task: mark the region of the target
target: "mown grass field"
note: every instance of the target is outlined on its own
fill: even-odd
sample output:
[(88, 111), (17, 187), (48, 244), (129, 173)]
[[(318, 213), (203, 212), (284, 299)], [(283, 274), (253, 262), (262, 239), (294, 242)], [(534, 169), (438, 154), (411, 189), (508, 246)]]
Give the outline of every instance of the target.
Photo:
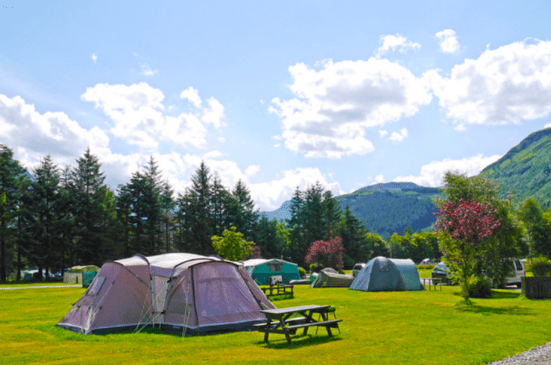
[(340, 335), (330, 338), (322, 327), (317, 334), (312, 330), (307, 337), (294, 337), (292, 346), (288, 345), (282, 335), (271, 335), (269, 344), (262, 342), (263, 334), (256, 332), (246, 332), (184, 338), (152, 330), (146, 332), (104, 335), (81, 335), (54, 326), (85, 291), (80, 288), (28, 289), (0, 291), (0, 364), (110, 364), (231, 363), (327, 364), (476, 364), (494, 361), (551, 341), (551, 301), (530, 301), (520, 296), (520, 292), (505, 290), (494, 291), (494, 299), (473, 300), (474, 306), (468, 308), (456, 305), (460, 300), (457, 287), (443, 287), (442, 291), (366, 293), (343, 288), (323, 289), (311, 289), (305, 286), (295, 286), (295, 299), (274, 301), (277, 307), (311, 304), (328, 304), (336, 306), (338, 317), (343, 319)]

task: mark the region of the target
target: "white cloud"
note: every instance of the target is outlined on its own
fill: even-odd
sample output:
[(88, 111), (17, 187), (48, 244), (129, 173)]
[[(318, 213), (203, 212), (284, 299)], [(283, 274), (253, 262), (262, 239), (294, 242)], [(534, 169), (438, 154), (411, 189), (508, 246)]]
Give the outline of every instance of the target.
[[(125, 155), (113, 153), (109, 147), (109, 138), (106, 133), (98, 127), (87, 130), (61, 112), (38, 113), (33, 105), (28, 104), (20, 97), (9, 98), (0, 94), (0, 142), (13, 149), (15, 157), (28, 170), (38, 166), (40, 159), (51, 153), (54, 162), (63, 168), (67, 163), (74, 167), (84, 151), (89, 146), (92, 154), (98, 157), (108, 185), (115, 189), (121, 184), (128, 183), (132, 174), (145, 165), (151, 155), (155, 158), (163, 175), (163, 179), (167, 179), (177, 193), (183, 193), (191, 183), (191, 178), (203, 160), (210, 169), (212, 175), (216, 171), (225, 187), (232, 189), (240, 179), (246, 183), (258, 208), (265, 210), (276, 210), (284, 201), (290, 199), (297, 185), (303, 191), (308, 185), (319, 181), (324, 188), (332, 190), (336, 196), (342, 193), (338, 182), (329, 182), (327, 177), (316, 168), (300, 168), (283, 172), (283, 177), (275, 180), (251, 185), (249, 178), (260, 171), (260, 165), (250, 165), (243, 172), (235, 162), (222, 159), (224, 155), (218, 151), (211, 151), (202, 155), (192, 154), (180, 154), (175, 151), (162, 155), (157, 151), (150, 153), (143, 152)], [(123, 97), (117, 101), (117, 94), (110, 94), (112, 99), (97, 98), (97, 103), (110, 112), (116, 105), (124, 109), (131, 109), (135, 106), (124, 103), (135, 103), (161, 109), (162, 96), (150, 91), (149, 99), (140, 94), (137, 89), (132, 89), (136, 95), (130, 99)], [(97, 89), (87, 94), (91, 99), (96, 94)]]
[(378, 58), (391, 50), (393, 52), (397, 50), (404, 52), (410, 49), (418, 49), (422, 46), (418, 43), (408, 41), (406, 37), (401, 36), (400, 34), (390, 35), (381, 36), (380, 39), (381, 46), (377, 49), (376, 54)]
[(140, 64), (140, 67), (142, 71), (142, 75), (149, 76), (153, 76), (158, 73), (158, 70), (156, 68), (155, 70), (151, 69), (149, 65), (146, 63), (142, 64)]
[(251, 165), (245, 170), (245, 174), (248, 176), (252, 176), (256, 174), (260, 171), (260, 166), (258, 165)]
[(289, 100), (272, 99), (275, 106), (270, 107), (269, 111), (275, 113), (282, 119), (283, 131), (281, 136), (285, 141), (286, 148), (306, 154), (306, 157), (317, 157), (338, 158), (348, 155), (361, 155), (375, 150), (372, 143), (365, 138), (365, 129), (383, 125), (397, 120), (405, 116), (411, 116), (419, 112), (419, 106), (429, 104), (432, 97), (426, 78), (416, 78), (409, 70), (398, 64), (385, 59), (371, 58), (366, 61), (343, 61), (335, 63), (328, 61), (323, 64), (324, 69), (316, 71), (301, 63), (291, 66), (289, 70), (295, 82), (289, 87), (297, 97)]
[(189, 100), (196, 108), (200, 108), (202, 104), (202, 101), (198, 94), (197, 90), (190, 86), (189, 88), (183, 91), (180, 95), (181, 98)]
[(446, 171), (457, 170), (461, 172), (466, 172), (470, 176), (475, 176), (486, 167), (501, 158), (503, 156), (496, 155), (488, 157), (483, 157), (481, 153), (475, 156), (458, 160), (445, 159), (441, 161), (433, 161), (428, 164), (421, 167), (421, 171), (419, 176), (401, 176), (394, 179), (393, 181), (400, 182), (412, 182), (421, 186), (436, 187), (440, 187), (442, 184), (442, 179)]
[(62, 167), (68, 164), (75, 166), (75, 160), (79, 158), (87, 147), (99, 158), (108, 183), (114, 186), (126, 179), (137, 166), (140, 156), (136, 154), (124, 155), (112, 153), (109, 147), (109, 138), (105, 132), (96, 126), (89, 130), (81, 127), (77, 121), (71, 120), (64, 112), (50, 112), (40, 113), (36, 111), (34, 105), (28, 104), (20, 97), (9, 98), (0, 94), (0, 142), (13, 149), (15, 156), (29, 171), (38, 166), (40, 159), (50, 154), (54, 162)]
[(390, 140), (396, 143), (400, 143), (401, 142), (407, 137), (408, 133), (407, 129), (405, 128), (404, 128), (399, 132), (401, 133), (393, 132), (389, 138), (389, 140)]
[(388, 131), (384, 130), (379, 130), (379, 133), (381, 138), (385, 137), (388, 133)]
[[(96, 107), (100, 109), (115, 123), (110, 130), (114, 135), (142, 148), (150, 150), (157, 148), (160, 140), (170, 141), (181, 146), (192, 146), (200, 149), (206, 145), (206, 138), (208, 134), (207, 125), (212, 124), (216, 129), (224, 125), (224, 107), (214, 98), (207, 99), (208, 107), (201, 109), (196, 113), (183, 113), (175, 117), (164, 115), (164, 93), (143, 82), (131, 85), (119, 85), (99, 84), (86, 90), (82, 96), (82, 100), (94, 102)], [(200, 105), (200, 99), (194, 99), (194, 95), (198, 97), (197, 91), (191, 88), (183, 92), (185, 99)]]
[(468, 59), (463, 63), (454, 67), (449, 77), (443, 77), (433, 70), (426, 73), (427, 78), (431, 80), (433, 92), (439, 99), (439, 103), (448, 118), (459, 124), (503, 124), (518, 123), (524, 120), (531, 120), (548, 116), (551, 112), (551, 42), (536, 41), (535, 43), (517, 42), (492, 50), (486, 49), (478, 59), (474, 60)]
[(98, 57), (97, 57), (95, 53), (93, 53), (91, 57), (94, 63), (96, 63)]
[(331, 190), (334, 195), (340, 195), (344, 193), (341, 189), (339, 182), (329, 182), (326, 176), (324, 176), (318, 168), (297, 168), (293, 170), (288, 170), (283, 172), (283, 177), (279, 179), (267, 182), (248, 185), (250, 189), (252, 197), (259, 208), (263, 211), (270, 211), (279, 208), (284, 201), (291, 199), (297, 186), (300, 190), (305, 190), (309, 186), (313, 184), (317, 181), (323, 186), (325, 190)]
[(379, 176), (378, 174), (375, 178), (376, 183), (380, 183), (384, 182), (384, 177), (381, 173)]
[(436, 33), (436, 37), (439, 39), (440, 45), (442, 52), (447, 53), (456, 53), (459, 49), (460, 46), (456, 36), (456, 32), (451, 29), (447, 29)]

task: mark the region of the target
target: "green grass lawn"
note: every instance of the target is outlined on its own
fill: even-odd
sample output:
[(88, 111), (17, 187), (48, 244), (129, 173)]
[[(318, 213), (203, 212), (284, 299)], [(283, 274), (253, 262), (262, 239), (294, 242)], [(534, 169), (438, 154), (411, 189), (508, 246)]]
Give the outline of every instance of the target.
[(0, 291), (0, 364), (101, 364), (236, 363), (341, 364), (476, 364), (494, 361), (551, 341), (551, 301), (531, 301), (523, 298), (518, 291), (502, 290), (494, 291), (494, 299), (476, 300), (471, 308), (459, 306), (458, 287), (442, 287), (442, 291), (368, 293), (341, 288), (327, 289), (311, 289), (306, 286), (295, 286), (295, 298), (273, 302), (279, 307), (313, 304), (329, 304), (335, 306), (337, 316), (344, 320), (341, 324), (341, 333), (332, 338), (328, 337), (325, 329), (311, 330), (307, 337), (294, 337), (292, 346), (288, 345), (282, 335), (271, 335), (269, 344), (263, 343), (263, 333), (247, 332), (184, 338), (152, 330), (134, 333), (83, 336), (54, 326), (85, 291), (80, 288), (61, 288)]

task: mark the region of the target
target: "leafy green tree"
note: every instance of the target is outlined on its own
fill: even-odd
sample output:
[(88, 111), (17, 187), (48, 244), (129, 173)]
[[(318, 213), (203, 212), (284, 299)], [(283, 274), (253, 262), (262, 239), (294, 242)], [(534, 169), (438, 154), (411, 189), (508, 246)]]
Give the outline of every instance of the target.
[(527, 230), (529, 243), (531, 248), (532, 256), (543, 255), (549, 257), (551, 256), (551, 226), (548, 220), (544, 218), (544, 213), (541, 209), (536, 199), (529, 197), (524, 200), (520, 205), (518, 209), (518, 216), (524, 224)]
[(252, 249), (255, 244), (254, 242), (250, 242), (243, 239), (243, 234), (236, 231), (236, 227), (231, 227), (230, 230), (224, 230), (222, 237), (216, 236), (212, 236), (212, 245), (218, 255), (227, 260), (235, 261), (242, 260), (250, 256), (252, 252)]
[(480, 203), (475, 201), (464, 201), (460, 198), (458, 202), (449, 201), (441, 204), (440, 208), (441, 212), (438, 217), (435, 228), (439, 233), (439, 237), (446, 262), (459, 276), (461, 288), (461, 293), (466, 302), (469, 302), (469, 284), (471, 277), (475, 275), (475, 271), (477, 263), (475, 259), (481, 249), (484, 251), (484, 246), (485, 242), (500, 225), (500, 220), (495, 218), (494, 211), (489, 204)]
[(372, 258), (380, 256), (389, 257), (389, 251), (388, 247), (386, 243), (378, 234), (374, 233), (366, 233), (365, 237), (364, 246), (364, 251), (370, 253), (365, 262)]
[(13, 157), (13, 153), (11, 149), (0, 143), (0, 281), (5, 283), (7, 279), (8, 263), (8, 247), (9, 242), (13, 242), (16, 228), (14, 222), (17, 215), (18, 204), (18, 200), (21, 184), (21, 178), (26, 172)]
[[(444, 186), (442, 190), (444, 197), (436, 200), (436, 205), (441, 207), (445, 200), (456, 203), (461, 200), (486, 204), (494, 211), (494, 217), (500, 221), (500, 225), (484, 242), (478, 249), (473, 261), (475, 268), (475, 273), (477, 277), (487, 276), (494, 285), (502, 285), (505, 281), (511, 266), (511, 259), (522, 255), (526, 249), (523, 238), (522, 227), (514, 216), (512, 204), (508, 198), (500, 199), (499, 187), (495, 181), (482, 176), (469, 177), (465, 174), (449, 171), (444, 175)], [(440, 234), (438, 239), (441, 246)], [(442, 254), (445, 250), (441, 247)]]

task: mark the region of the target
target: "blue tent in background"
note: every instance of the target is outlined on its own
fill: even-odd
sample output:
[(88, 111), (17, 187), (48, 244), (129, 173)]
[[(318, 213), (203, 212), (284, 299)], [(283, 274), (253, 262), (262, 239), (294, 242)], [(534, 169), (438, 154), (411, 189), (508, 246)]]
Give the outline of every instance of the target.
[(420, 282), (418, 270), (414, 262), (410, 259), (391, 259), (380, 256), (371, 260), (367, 264), (358, 274), (350, 286), (350, 289), (366, 291), (396, 291), (419, 290), (424, 290)]

